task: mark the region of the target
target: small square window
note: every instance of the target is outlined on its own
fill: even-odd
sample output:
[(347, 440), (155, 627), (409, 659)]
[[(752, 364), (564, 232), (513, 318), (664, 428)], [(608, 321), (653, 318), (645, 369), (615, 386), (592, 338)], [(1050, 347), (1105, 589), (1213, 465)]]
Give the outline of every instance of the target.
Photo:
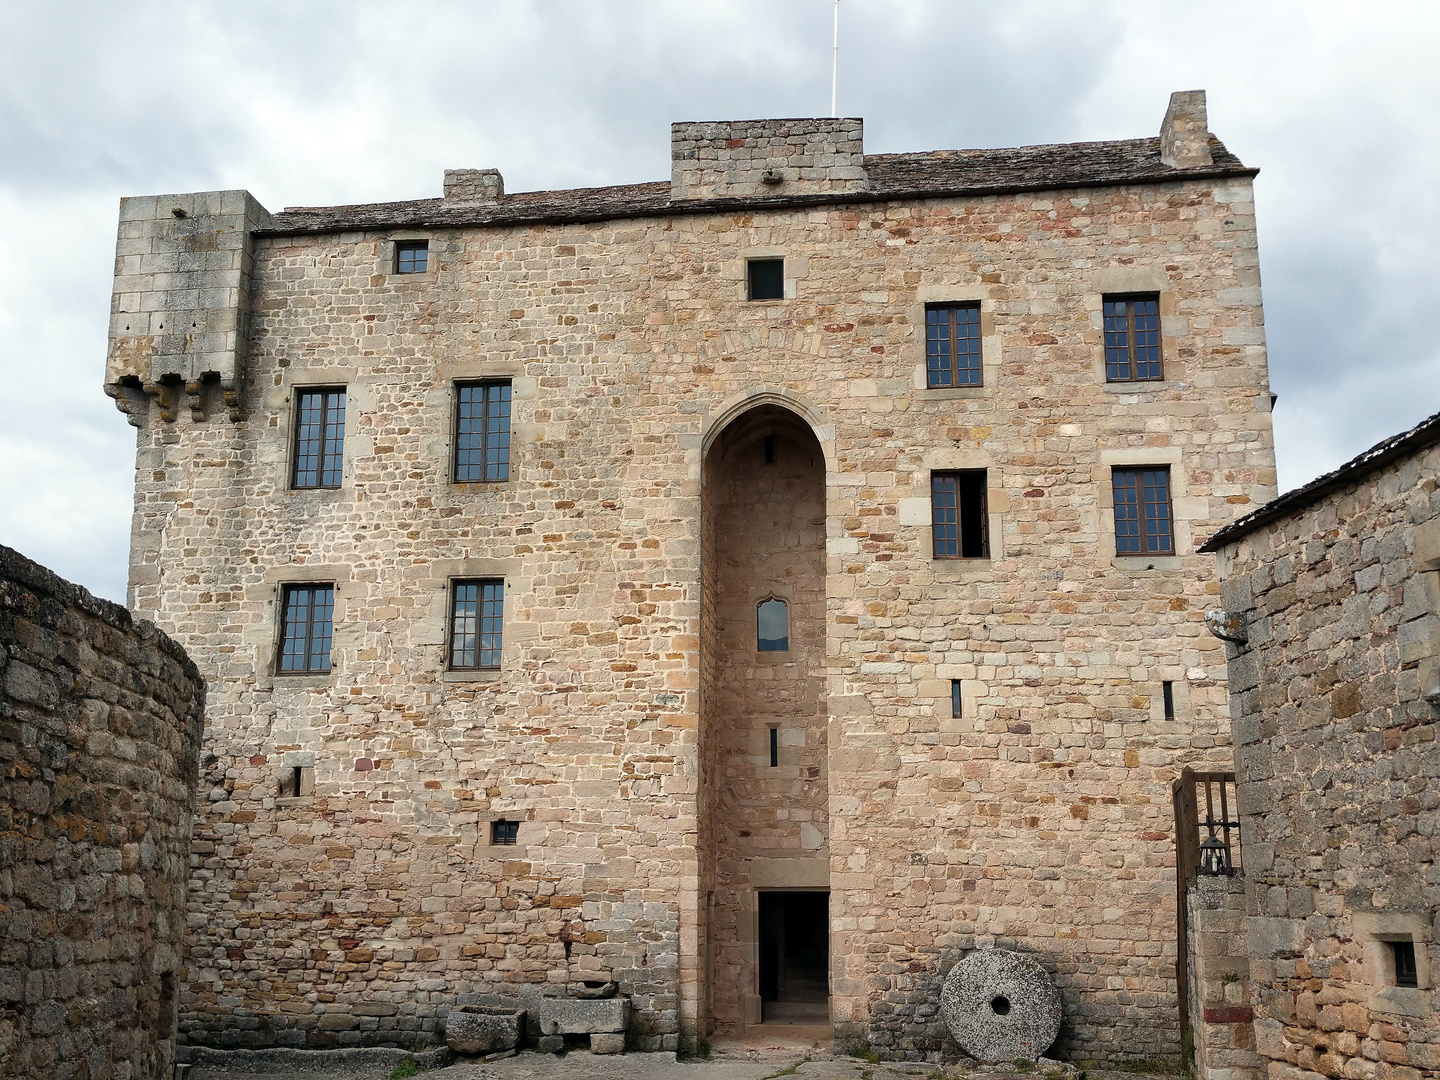
[(504, 583), (502, 579), (454, 581), (450, 627), (450, 668), (454, 670), (495, 670), (501, 667), (502, 648)]
[(499, 819), (491, 822), (491, 828), (490, 832), (492, 845), (517, 845), (519, 821)]
[(988, 557), (988, 524), (986, 506), (986, 470), (967, 470), (956, 472), (937, 472), (932, 474), (932, 526), (933, 558), (940, 559)]
[(1115, 526), (1116, 554), (1120, 556), (1153, 555), (1171, 555), (1175, 553), (1168, 467), (1116, 469), (1112, 472)]
[(927, 387), (942, 388), (964, 386), (981, 386), (983, 382), (979, 303), (926, 305)]
[(1131, 296), (1103, 296), (1104, 339), (1107, 381), (1163, 381), (1158, 294), (1140, 294)]
[(343, 388), (297, 391), (292, 482), (293, 489), (338, 488), (342, 482), (346, 392)]
[(783, 259), (753, 259), (748, 262), (748, 296), (751, 301), (772, 300), (784, 299), (784, 282)]
[(424, 274), (428, 268), (428, 241), (400, 241), (395, 244), (395, 274)]
[(328, 673), (331, 669), (331, 646), (333, 633), (334, 585), (311, 585), (285, 585), (282, 598), (282, 618), (280, 649), (277, 666), (280, 673), (293, 674)]

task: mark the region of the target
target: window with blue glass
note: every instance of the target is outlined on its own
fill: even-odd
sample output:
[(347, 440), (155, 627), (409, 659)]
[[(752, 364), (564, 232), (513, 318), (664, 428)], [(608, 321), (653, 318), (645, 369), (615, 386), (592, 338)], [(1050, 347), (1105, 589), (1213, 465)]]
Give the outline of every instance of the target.
[(757, 605), (757, 651), (788, 651), (788, 606), (785, 601), (774, 597), (769, 597)]
[(964, 470), (932, 473), (932, 536), (933, 558), (938, 559), (987, 558), (989, 529), (986, 502), (986, 470)]
[(1112, 472), (1114, 504), (1116, 555), (1174, 555), (1174, 535), (1168, 467), (1116, 469)]
[(282, 673), (304, 674), (327, 673), (331, 670), (331, 651), (333, 632), (334, 584), (285, 585), (282, 596), (282, 620), (278, 670)]
[(927, 386), (931, 388), (982, 386), (982, 370), (980, 308), (978, 303), (926, 305)]
[(499, 482), (508, 481), (511, 408), (511, 384), (506, 382), (457, 383), (454, 480), (458, 483)]
[(395, 273), (400, 274), (424, 274), (428, 268), (428, 241), (402, 241), (395, 244), (396, 264)]
[(298, 391), (296, 395), (296, 417), (292, 485), (294, 489), (339, 488), (342, 479), (345, 414), (345, 388), (329, 388)]
[(492, 670), (500, 668), (503, 642), (503, 604), (504, 582), (499, 579), (454, 581), (450, 627), (450, 668), (457, 670)]
[(1103, 301), (1104, 338), (1107, 381), (1158, 381), (1163, 379), (1160, 340), (1160, 318), (1158, 314), (1158, 293), (1128, 296), (1104, 296)]

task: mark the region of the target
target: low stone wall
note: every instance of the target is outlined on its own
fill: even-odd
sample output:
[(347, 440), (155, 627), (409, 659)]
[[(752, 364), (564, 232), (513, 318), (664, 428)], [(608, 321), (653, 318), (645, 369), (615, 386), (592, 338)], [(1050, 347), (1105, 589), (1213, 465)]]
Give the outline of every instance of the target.
[(168, 1077), (173, 1059), (193, 794), (203, 722), (205, 683), (183, 650), (154, 626), (58, 577), (10, 549), (0, 545), (0, 1073), (7, 1077), (90, 1076), (129, 1080)]

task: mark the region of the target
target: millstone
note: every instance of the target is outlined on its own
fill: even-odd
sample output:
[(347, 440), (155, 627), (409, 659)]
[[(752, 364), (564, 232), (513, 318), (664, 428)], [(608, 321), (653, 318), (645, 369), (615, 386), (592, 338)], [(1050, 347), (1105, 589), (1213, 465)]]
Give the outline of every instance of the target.
[(965, 1052), (979, 1061), (1011, 1061), (1021, 1058), (1033, 1060), (1043, 1055), (1057, 1037), (1061, 1022), (1060, 996), (1045, 970), (1031, 958), (1005, 949), (975, 950), (961, 959), (947, 974), (939, 1001), (942, 1017), (956, 1041)]

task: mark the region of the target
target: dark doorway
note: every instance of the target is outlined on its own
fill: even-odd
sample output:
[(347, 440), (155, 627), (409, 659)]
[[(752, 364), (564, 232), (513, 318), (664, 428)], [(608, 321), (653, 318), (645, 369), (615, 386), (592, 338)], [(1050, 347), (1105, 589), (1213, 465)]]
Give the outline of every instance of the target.
[(760, 954), (759, 975), (763, 1022), (800, 1023), (824, 1023), (829, 1021), (828, 947), (829, 934), (828, 892), (761, 892), (759, 896), (760, 930)]

